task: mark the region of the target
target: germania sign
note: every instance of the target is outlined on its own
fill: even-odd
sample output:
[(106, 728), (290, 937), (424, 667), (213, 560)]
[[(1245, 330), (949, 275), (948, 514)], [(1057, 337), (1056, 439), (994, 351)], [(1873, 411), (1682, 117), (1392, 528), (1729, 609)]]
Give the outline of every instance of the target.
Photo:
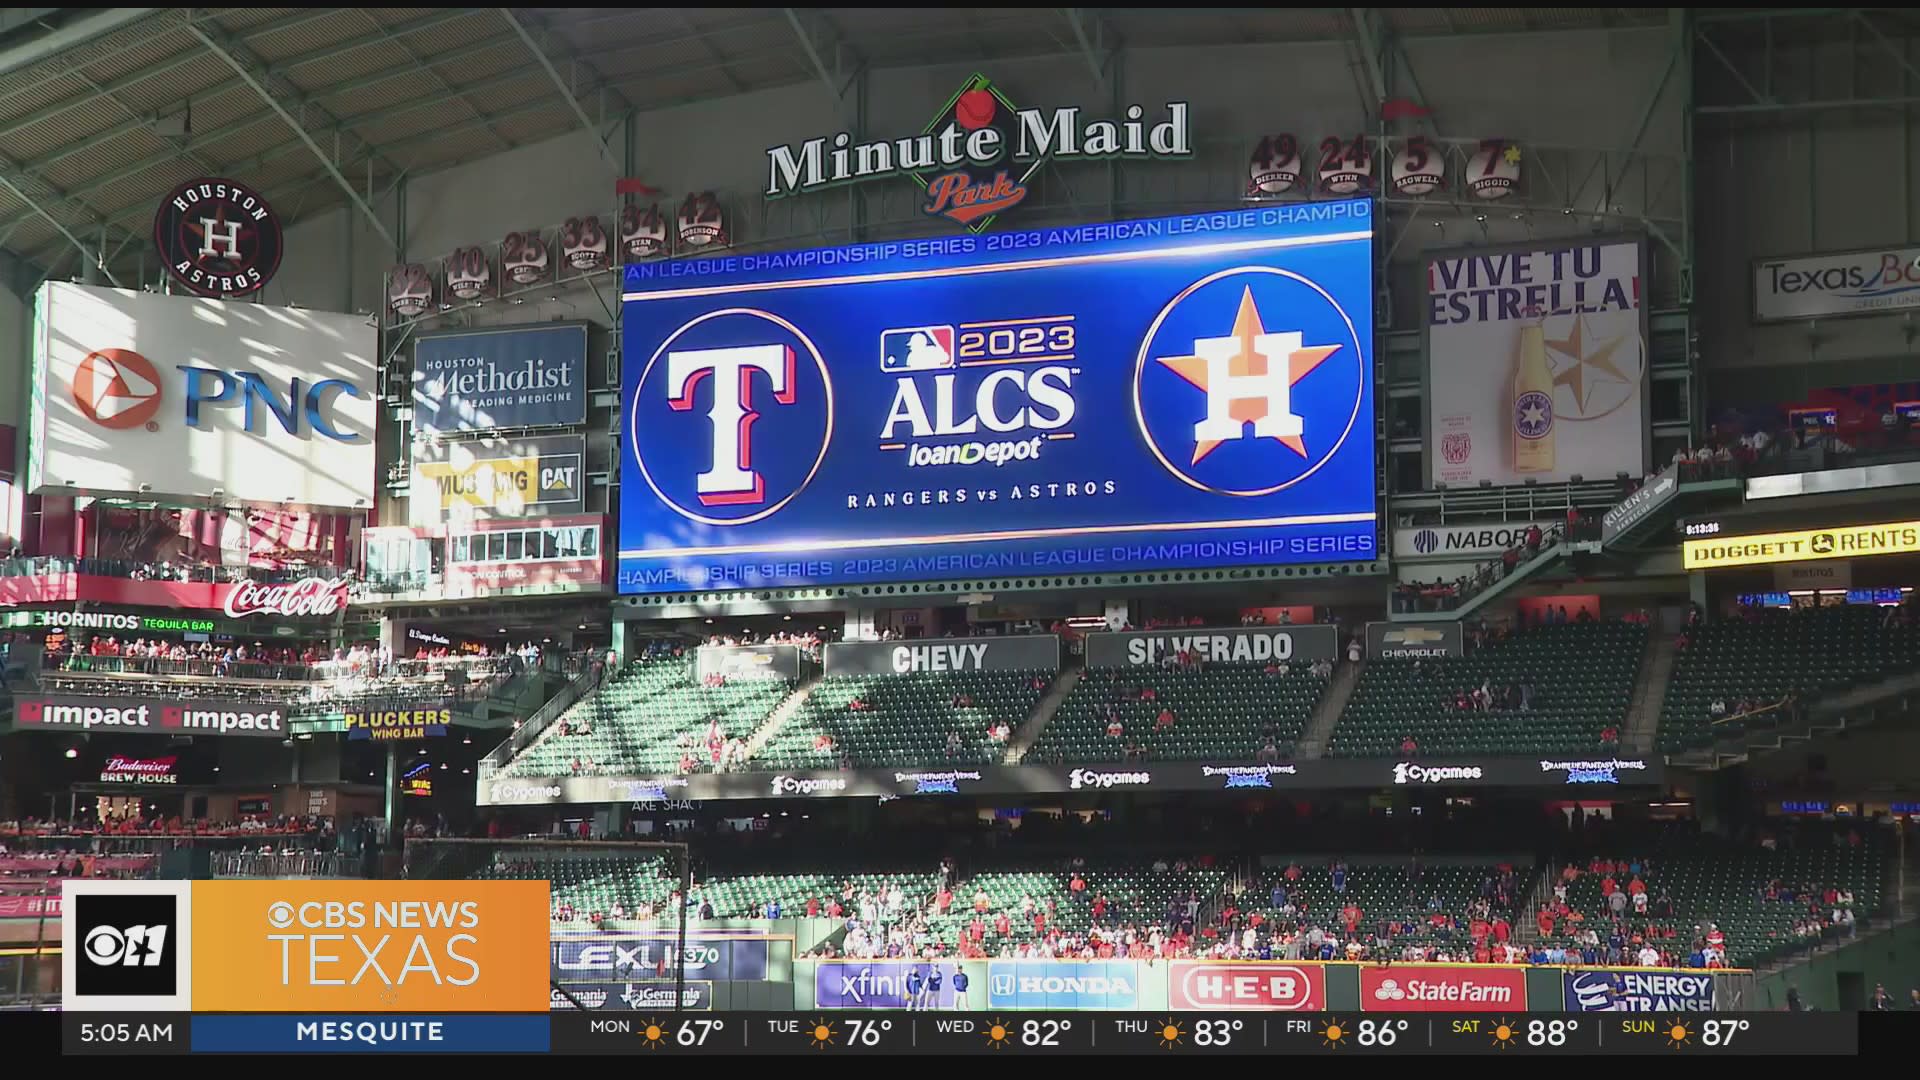
[(1080, 108), (1020, 109), (985, 76), (974, 73), (916, 136), (857, 143), (848, 132), (768, 149), (768, 200), (897, 175), (910, 175), (927, 193), (921, 209), (930, 216), (947, 218), (978, 233), (1028, 196), (1027, 180), (1047, 161), (1103, 160), (1113, 158), (1187, 158), (1193, 154), (1187, 102), (1169, 102), (1153, 117), (1143, 105), (1130, 105), (1120, 119), (1083, 119)]

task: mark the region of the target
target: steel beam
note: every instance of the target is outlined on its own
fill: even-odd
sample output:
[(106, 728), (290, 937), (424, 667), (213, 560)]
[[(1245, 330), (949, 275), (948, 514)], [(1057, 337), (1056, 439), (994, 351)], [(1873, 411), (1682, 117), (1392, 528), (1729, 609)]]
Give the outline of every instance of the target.
[(1757, 104), (1766, 105), (1774, 104), (1772, 98), (1753, 86), (1752, 84), (1726, 54), (1719, 49), (1705, 33), (1695, 35), (1697, 42), (1726, 69)]
[(1070, 8), (1061, 9), (1071, 28), (1080, 53), (1087, 64), (1097, 87), (1104, 90), (1108, 85), (1111, 50), (1118, 45), (1109, 47), (1106, 40), (1109, 36), (1104, 19), (1085, 9)]
[(166, 9), (146, 8), (116, 8), (98, 10), (34, 39), (25, 41), (0, 51), (0, 76), (58, 55)]
[(1880, 47), (1908, 77), (1920, 78), (1920, 70), (1915, 67), (1871, 21), (1864, 13), (1857, 10), (1852, 13), (1852, 18), (1860, 27), (1864, 28)]
[(392, 234), (371, 207), (358, 193), (336, 165), (301, 124), (266, 86), (248, 70), (248, 65), (231, 50), (238, 46), (224, 46), (199, 25), (188, 23), (186, 29), (203, 43), (208, 51), (229, 65), (243, 81), (277, 113), (292, 131), (307, 147), (324, 168), (330, 173), (353, 205), (357, 206), (379, 234), (391, 245), (393, 241)]
[(1909, 96), (1817, 100), (1796, 102), (1780, 102), (1711, 106), (1696, 106), (1694, 112), (1699, 115), (1757, 115), (1826, 110), (1872, 109), (1877, 108), (1898, 109), (1920, 104), (1920, 97)]
[(1348, 14), (1353, 26), (1355, 41), (1361, 52), (1374, 100), (1365, 111), (1366, 118), (1373, 121), (1379, 117), (1381, 106), (1388, 98), (1388, 89), (1379, 57), (1381, 37), (1376, 30), (1368, 8), (1349, 8)]
[(828, 66), (809, 29), (805, 26), (797, 9), (789, 7), (781, 10), (800, 42), (802, 49), (815, 72), (832, 97), (837, 101), (842, 96), (843, 84), (839, 76), (837, 56), (832, 69)]
[(581, 105), (579, 100), (542, 48), (509, 8), (502, 7), (498, 9), (503, 20), (525, 43), (532, 56), (549, 77), (560, 96), (573, 112), (609, 168), (618, 176), (620, 169), (620, 163), (592, 120)]
[(102, 265), (97, 253), (93, 251), (65, 224), (14, 183), (10, 178), (0, 175), (0, 184), (40, 216), (44, 218), (80, 252), (83, 257), (93, 259), (96, 265), (105, 272), (110, 282), (116, 286), (120, 283), (106, 267)]
[[(452, 95), (472, 112), (476, 118), (486, 119), (486, 112), (469, 98), (464, 91), (455, 88), (439, 71), (436, 65), (423, 59), (409, 46), (398, 38), (388, 34), (387, 40), (401, 51), (418, 69), (433, 79), (445, 93)], [(498, 131), (497, 127), (489, 121), (486, 129), (504, 149), (512, 149), (516, 144)], [(380, 29), (377, 21), (368, 9), (355, 9), (365, 19)]]

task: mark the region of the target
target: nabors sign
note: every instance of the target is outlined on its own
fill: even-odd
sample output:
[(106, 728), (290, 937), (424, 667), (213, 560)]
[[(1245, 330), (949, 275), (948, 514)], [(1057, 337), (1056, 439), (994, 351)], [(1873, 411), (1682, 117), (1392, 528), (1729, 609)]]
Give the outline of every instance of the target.
[(1021, 203), (1029, 193), (1026, 182), (1044, 162), (1130, 158), (1187, 158), (1193, 154), (1187, 102), (1169, 102), (1152, 115), (1143, 105), (1131, 105), (1116, 119), (1084, 119), (1078, 107), (1058, 107), (1048, 110), (1019, 108), (987, 78), (977, 73), (968, 78), (918, 135), (860, 143), (848, 132), (768, 149), (768, 200), (889, 176), (910, 175), (927, 191), (922, 211), (982, 232), (1001, 213)]

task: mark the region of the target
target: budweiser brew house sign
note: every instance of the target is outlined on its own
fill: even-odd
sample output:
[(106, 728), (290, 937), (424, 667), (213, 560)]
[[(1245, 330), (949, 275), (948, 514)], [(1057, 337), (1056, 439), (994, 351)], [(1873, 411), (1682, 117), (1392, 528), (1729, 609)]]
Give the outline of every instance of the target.
[(344, 608), (348, 601), (347, 583), (343, 580), (331, 581), (315, 577), (308, 577), (292, 583), (268, 584), (249, 580), (238, 583), (226, 595), (223, 606), (227, 616), (237, 619), (255, 615), (268, 615), (286, 618), (311, 618), (330, 617)]

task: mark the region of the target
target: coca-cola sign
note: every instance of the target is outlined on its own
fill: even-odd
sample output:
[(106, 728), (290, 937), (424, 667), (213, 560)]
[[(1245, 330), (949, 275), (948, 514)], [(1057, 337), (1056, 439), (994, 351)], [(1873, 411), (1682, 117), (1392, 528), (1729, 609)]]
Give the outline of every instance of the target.
[(309, 577), (290, 584), (266, 584), (249, 580), (237, 584), (226, 595), (223, 606), (227, 615), (235, 619), (257, 614), (277, 615), (285, 618), (328, 617), (340, 611), (348, 602), (347, 586), (344, 580), (332, 581), (315, 577)]
[(100, 781), (108, 783), (178, 784), (178, 777), (174, 769), (178, 758), (173, 756), (151, 759), (137, 759), (116, 755), (107, 759), (102, 769)]

